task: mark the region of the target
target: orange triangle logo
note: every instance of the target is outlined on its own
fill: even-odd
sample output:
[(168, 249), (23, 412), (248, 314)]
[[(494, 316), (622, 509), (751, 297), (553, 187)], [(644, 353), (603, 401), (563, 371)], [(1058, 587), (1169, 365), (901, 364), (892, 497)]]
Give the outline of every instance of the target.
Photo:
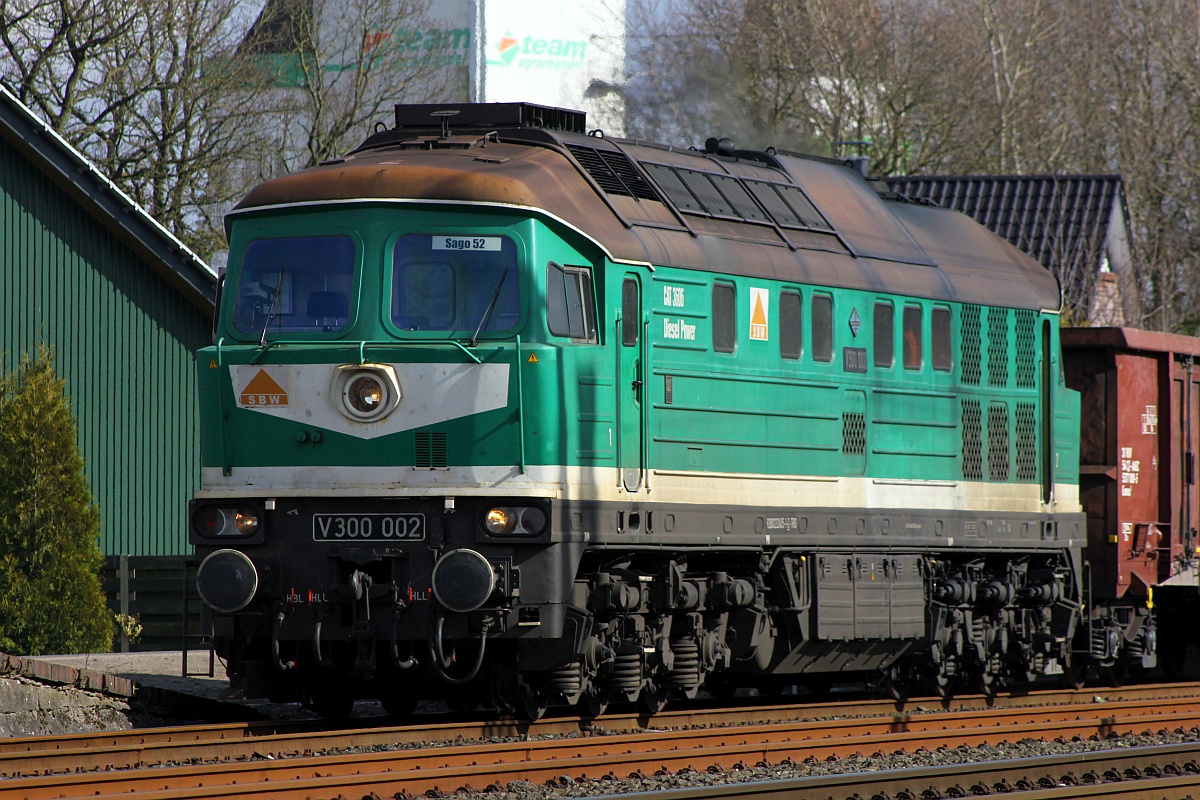
[(755, 340), (766, 341), (768, 337), (767, 315), (763, 300), (766, 296), (766, 290), (752, 289), (752, 305), (750, 325), (750, 339)]
[(240, 395), (240, 404), (244, 406), (288, 406), (288, 396), (285, 390), (264, 370), (260, 370), (247, 385)]
[(767, 324), (765, 312), (763, 308), (761, 295), (756, 295), (754, 306), (752, 313), (751, 324), (764, 326)]

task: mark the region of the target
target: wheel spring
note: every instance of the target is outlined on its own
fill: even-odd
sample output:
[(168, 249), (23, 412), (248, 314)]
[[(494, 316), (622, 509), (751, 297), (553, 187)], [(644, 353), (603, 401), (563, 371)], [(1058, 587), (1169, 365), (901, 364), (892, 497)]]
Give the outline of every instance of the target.
[(685, 688), (693, 688), (699, 686), (701, 682), (701, 674), (699, 645), (693, 640), (678, 640), (671, 642), (671, 649), (674, 654), (674, 664), (668, 679), (670, 685)]
[(611, 688), (624, 691), (635, 691), (641, 686), (643, 678), (643, 672), (642, 653), (640, 648), (618, 653), (608, 666), (605, 676), (606, 682)]
[(569, 696), (576, 695), (582, 691), (583, 682), (582, 665), (580, 661), (574, 661), (563, 667), (547, 672), (545, 686), (548, 691)]
[(1099, 658), (1103, 658), (1109, 655), (1108, 636), (1108, 627), (1101, 625), (1092, 627), (1091, 650), (1093, 656)]

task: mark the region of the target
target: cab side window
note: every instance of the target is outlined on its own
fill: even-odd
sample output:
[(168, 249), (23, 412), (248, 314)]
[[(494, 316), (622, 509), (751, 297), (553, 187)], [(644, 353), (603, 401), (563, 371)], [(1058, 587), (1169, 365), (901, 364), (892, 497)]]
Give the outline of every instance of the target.
[(580, 267), (562, 266), (550, 261), (547, 266), (546, 286), (547, 320), (550, 332), (557, 336), (568, 337), (575, 341), (592, 343), (597, 342), (593, 294), (590, 269)]

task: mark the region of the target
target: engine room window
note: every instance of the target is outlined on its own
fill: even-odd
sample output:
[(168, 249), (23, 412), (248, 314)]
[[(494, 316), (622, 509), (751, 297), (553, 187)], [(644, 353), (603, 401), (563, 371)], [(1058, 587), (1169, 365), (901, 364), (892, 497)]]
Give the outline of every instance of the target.
[(234, 306), (233, 325), (239, 332), (269, 338), (282, 333), (331, 332), (341, 330), (349, 323), (350, 301), (353, 293), (356, 256), (354, 241), (347, 235), (256, 239), (247, 245), (242, 255)]
[(875, 367), (888, 368), (894, 366), (894, 310), (891, 303), (875, 303), (873, 315), (874, 347), (873, 362)]
[(812, 345), (813, 357), (816, 361), (827, 362), (831, 361), (833, 356), (832, 298), (826, 295), (814, 295), (811, 302), (812, 330)]
[(903, 313), (903, 348), (904, 368), (911, 370), (917, 370), (921, 368), (923, 363), (922, 338), (922, 308), (915, 306), (905, 306)]
[(571, 338), (578, 341), (596, 342), (595, 319), (590, 269), (564, 266), (549, 262), (547, 266), (546, 290), (548, 326), (552, 334)]
[(933, 369), (940, 371), (950, 371), (953, 366), (951, 332), (951, 317), (949, 309), (943, 308), (935, 308), (932, 312), (931, 320), (932, 326), (932, 353)]
[(779, 309), (780, 339), (780, 356), (785, 359), (795, 360), (801, 358), (803, 341), (802, 332), (802, 311), (801, 296), (798, 292), (790, 291), (782, 291), (780, 297)]
[(734, 353), (737, 339), (736, 332), (735, 290), (733, 286), (719, 283), (713, 285), (712, 294), (712, 325), (713, 347), (715, 352)]
[(398, 240), (394, 249), (391, 300), (391, 320), (396, 327), (408, 331), (452, 331), (471, 335), (477, 330), (488, 332), (507, 331), (517, 324), (520, 314), (516, 248), (512, 240), (501, 236), (407, 235)]

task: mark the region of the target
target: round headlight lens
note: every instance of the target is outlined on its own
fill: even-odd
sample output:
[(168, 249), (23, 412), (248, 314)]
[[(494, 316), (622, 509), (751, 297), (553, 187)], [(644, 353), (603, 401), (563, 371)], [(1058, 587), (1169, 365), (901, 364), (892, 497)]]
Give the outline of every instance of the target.
[(520, 526), (525, 533), (532, 534), (539, 534), (544, 530), (547, 521), (545, 513), (539, 507), (527, 507), (522, 510)]
[(257, 532), (259, 525), (258, 516), (247, 509), (239, 509), (235, 515), (235, 525), (240, 535), (247, 536), (251, 535)]
[(485, 524), (489, 532), (495, 534), (505, 534), (513, 532), (516, 522), (516, 516), (507, 509), (501, 508), (493, 508), (486, 513), (485, 520)]
[(379, 379), (372, 375), (366, 374), (352, 378), (348, 383), (345, 390), (345, 400), (352, 411), (361, 416), (370, 416), (376, 413), (384, 406), (386, 391)]
[(226, 510), (215, 507), (207, 507), (197, 513), (195, 520), (197, 531), (201, 536), (215, 538), (224, 535), (228, 522)]

